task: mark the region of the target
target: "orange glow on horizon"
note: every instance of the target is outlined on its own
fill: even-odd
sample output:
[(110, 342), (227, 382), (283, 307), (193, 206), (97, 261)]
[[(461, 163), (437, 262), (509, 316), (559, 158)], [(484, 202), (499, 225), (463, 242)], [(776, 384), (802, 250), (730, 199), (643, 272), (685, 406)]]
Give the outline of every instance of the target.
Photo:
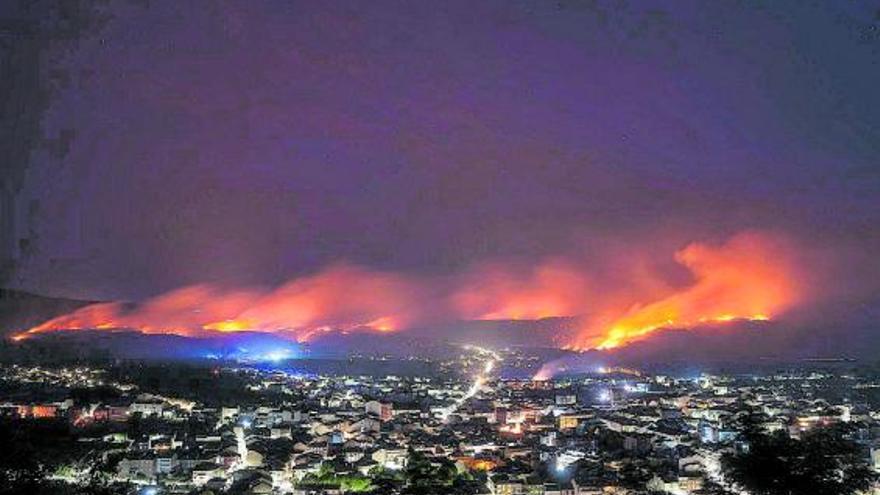
[(365, 327), (381, 332), (391, 332), (395, 331), (399, 329), (399, 327), (396, 323), (393, 317), (387, 316), (385, 317), (378, 318), (364, 325)]
[(10, 337), (18, 342), (32, 335), (55, 331), (100, 330), (130, 330), (155, 334), (174, 334), (197, 337), (218, 333), (273, 332), (304, 343), (328, 332), (371, 331), (381, 333), (396, 332), (418, 325), (459, 320), (534, 320), (552, 317), (579, 317), (582, 327), (562, 329), (551, 337), (557, 346), (573, 350), (612, 349), (638, 341), (666, 328), (690, 328), (742, 321), (763, 321), (777, 318), (806, 298), (792, 245), (773, 236), (753, 232), (736, 235), (723, 244), (693, 243), (675, 253), (675, 260), (691, 274), (691, 282), (675, 286), (652, 264), (644, 262), (644, 250), (619, 251), (600, 259), (601, 270), (589, 270), (587, 264), (554, 257), (527, 268), (489, 263), (447, 279), (416, 278), (394, 273), (375, 271), (348, 265), (335, 265), (315, 274), (292, 280), (274, 289), (226, 289), (202, 284), (171, 291), (136, 305), (112, 302), (89, 305)]
[(88, 306), (48, 321), (12, 337), (17, 342), (33, 335), (55, 331), (100, 330), (132, 330), (149, 334), (173, 334), (198, 337), (213, 333), (254, 332), (277, 332), (303, 343), (325, 332), (362, 329), (380, 332), (392, 332), (400, 329), (401, 323), (409, 320), (408, 312), (416, 305), (414, 298), (417, 292), (408, 280), (397, 275), (371, 271), (339, 264), (312, 276), (295, 279), (273, 290), (227, 290), (204, 285), (188, 287), (169, 292), (144, 302), (134, 309), (126, 309), (122, 303), (101, 303)]
[(499, 264), (489, 264), (478, 267), (466, 275), (450, 297), (451, 310), (463, 319), (486, 320), (536, 320), (553, 317), (576, 315), (587, 298), (586, 290), (589, 285), (585, 275), (577, 268), (561, 260), (549, 260), (527, 270), (518, 270)]
[(657, 331), (667, 328), (687, 328), (739, 321), (765, 321), (797, 304), (805, 295), (796, 282), (799, 276), (793, 262), (789, 246), (777, 240), (754, 234), (740, 234), (722, 245), (691, 244), (676, 254), (676, 260), (693, 273), (693, 283), (653, 302), (634, 306), (628, 311), (617, 317), (607, 326), (586, 328), (581, 333), (574, 347), (578, 349), (612, 349), (640, 340)]
[(205, 330), (215, 330), (221, 332), (237, 332), (246, 331), (254, 328), (254, 323), (246, 320), (239, 320), (231, 319), (207, 324), (202, 327)]
[(687, 328), (716, 323), (728, 323), (738, 321), (770, 321), (769, 317), (765, 315), (737, 316), (727, 314), (716, 317), (700, 317), (696, 322), (690, 323), (669, 319), (654, 325), (649, 325), (638, 328), (629, 328), (618, 326), (614, 327), (604, 336), (604, 340), (595, 349), (604, 350), (611, 349), (623, 346), (655, 331), (665, 328), (673, 328), (677, 326)]

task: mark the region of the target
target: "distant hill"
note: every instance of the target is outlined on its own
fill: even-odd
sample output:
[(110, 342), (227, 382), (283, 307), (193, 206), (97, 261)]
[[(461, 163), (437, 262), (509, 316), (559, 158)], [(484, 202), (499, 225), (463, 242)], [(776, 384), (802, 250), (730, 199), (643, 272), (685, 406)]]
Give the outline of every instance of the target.
[(522, 347), (562, 347), (568, 339), (578, 328), (577, 319), (572, 317), (556, 317), (537, 320), (484, 320), (458, 321), (410, 329), (407, 334), (414, 337), (431, 339), (454, 343), (467, 343), (489, 347), (517, 346)]
[(0, 332), (2, 336), (35, 326), (54, 317), (64, 314), (93, 303), (93, 301), (86, 301), (48, 297), (10, 289), (0, 289)]
[[(877, 330), (879, 304), (875, 300), (833, 309), (824, 308), (820, 314), (794, 320), (761, 322), (734, 322), (688, 330), (667, 330), (659, 332), (647, 339), (619, 349), (579, 354), (558, 350), (577, 329), (575, 318), (550, 318), (533, 321), (459, 321), (419, 327), (396, 333), (380, 334), (366, 331), (343, 333), (328, 332), (306, 345), (296, 347), (298, 353), (318, 358), (354, 354), (442, 358), (456, 354), (461, 344), (474, 344), (492, 348), (511, 347), (529, 348), (547, 360), (562, 359), (561, 366), (572, 371), (602, 364), (631, 366), (641, 368), (673, 368), (771, 365), (775, 363), (857, 361), (861, 364), (875, 364), (880, 347), (880, 334)], [(7, 341), (4, 355), (24, 352), (27, 346), (43, 349), (37, 354), (50, 355), (67, 346), (86, 353), (100, 350), (110, 355), (130, 358), (191, 357), (208, 354), (223, 354), (239, 347), (277, 348), (291, 343), (278, 335), (252, 333), (216, 336), (206, 340), (168, 335), (142, 335), (131, 332), (95, 331), (72, 334), (42, 335), (23, 348)], [(36, 325), (48, 319), (84, 306), (91, 302), (39, 296), (18, 291), (0, 290), (0, 332), (5, 335)], [(846, 325), (827, 323), (847, 321)]]

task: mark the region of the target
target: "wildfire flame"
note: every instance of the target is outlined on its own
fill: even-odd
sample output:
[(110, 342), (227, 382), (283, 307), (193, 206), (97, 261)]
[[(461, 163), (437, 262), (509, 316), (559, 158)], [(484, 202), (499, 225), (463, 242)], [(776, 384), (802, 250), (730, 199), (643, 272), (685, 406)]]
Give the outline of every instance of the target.
[(417, 290), (403, 277), (339, 264), (313, 276), (296, 279), (274, 290), (268, 291), (251, 290), (229, 291), (202, 285), (175, 290), (150, 300), (129, 311), (122, 303), (94, 304), (46, 322), (14, 337), (18, 341), (35, 334), (61, 330), (130, 329), (146, 333), (200, 336), (215, 332), (224, 333), (248, 331), (263, 332), (282, 332), (299, 341), (306, 341), (321, 333), (335, 330), (350, 331), (361, 329), (389, 332), (398, 329), (401, 323), (408, 321), (408, 312), (414, 307)]
[(656, 301), (636, 305), (615, 319), (610, 325), (601, 328), (589, 327), (583, 331), (574, 347), (582, 349), (589, 348), (608, 349), (618, 347), (641, 339), (663, 328), (688, 328), (709, 324), (725, 323), (739, 320), (760, 321), (768, 320), (790, 308), (805, 296), (796, 281), (799, 277), (790, 255), (790, 248), (782, 241), (755, 234), (743, 234), (733, 238), (723, 245), (717, 246), (695, 243), (676, 253), (676, 261), (693, 273), (693, 283)]
[(451, 297), (451, 304), (455, 313), (464, 319), (493, 320), (532, 320), (560, 316), (578, 315), (587, 296), (586, 291), (589, 284), (584, 274), (570, 264), (560, 260), (551, 260), (526, 270), (517, 270), (498, 264), (481, 266), (466, 275)]
[(280, 333), (298, 341), (307, 341), (325, 332), (365, 330), (389, 333), (440, 319), (535, 319), (559, 316), (581, 316), (585, 324), (573, 335), (562, 336), (561, 345), (574, 350), (615, 348), (640, 340), (664, 328), (686, 328), (744, 320), (767, 320), (778, 316), (805, 299), (791, 245), (767, 234), (743, 233), (719, 245), (692, 243), (675, 254), (675, 260), (690, 273), (691, 282), (672, 286), (662, 274), (624, 256), (603, 265), (619, 275), (611, 281), (573, 260), (553, 259), (522, 270), (501, 264), (482, 265), (459, 276), (438, 280), (370, 270), (348, 265), (335, 265), (313, 275), (298, 278), (274, 289), (229, 290), (203, 284), (175, 290), (137, 305), (114, 303), (94, 304), (46, 322), (14, 336), (15, 341), (50, 331), (127, 329), (148, 333), (166, 333), (192, 336), (247, 331)]

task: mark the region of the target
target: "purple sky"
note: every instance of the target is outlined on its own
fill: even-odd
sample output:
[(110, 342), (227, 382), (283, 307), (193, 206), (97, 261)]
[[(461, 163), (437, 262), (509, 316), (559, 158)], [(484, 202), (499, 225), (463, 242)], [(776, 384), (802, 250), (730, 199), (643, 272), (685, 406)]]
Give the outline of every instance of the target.
[(602, 251), (615, 243), (640, 243), (666, 256), (689, 240), (722, 238), (749, 227), (781, 232), (826, 250), (866, 256), (880, 248), (880, 5), (876, 2), (674, 2), (319, 2), (267, 1), (110, 3), (111, 18), (101, 31), (60, 46), (56, 57), (71, 73), (71, 84), (55, 93), (42, 125), (48, 137), (75, 130), (66, 156), (35, 150), (19, 202), (31, 205), (36, 254), (22, 260), (15, 275), (17, 286), (43, 293), (89, 298), (138, 298), (191, 283), (274, 284), (340, 259), (378, 269), (445, 274), (484, 260)]

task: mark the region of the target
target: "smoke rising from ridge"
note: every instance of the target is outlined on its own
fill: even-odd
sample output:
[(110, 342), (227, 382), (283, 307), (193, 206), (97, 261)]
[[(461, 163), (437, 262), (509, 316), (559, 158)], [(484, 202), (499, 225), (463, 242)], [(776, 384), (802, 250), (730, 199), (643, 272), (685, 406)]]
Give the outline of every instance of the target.
[[(114, 302), (91, 305), (20, 333), (17, 338), (54, 331), (92, 329), (130, 329), (142, 332), (202, 336), (217, 332), (259, 331), (279, 333), (304, 342), (321, 333), (360, 331), (392, 332), (443, 321), (466, 320), (538, 319), (573, 315), (582, 319), (581, 331), (564, 338), (567, 347), (575, 349), (606, 348), (624, 345), (669, 327), (685, 328), (745, 319), (775, 319), (809, 298), (796, 245), (783, 237), (760, 232), (742, 232), (719, 244), (694, 242), (673, 254), (676, 262), (689, 272), (685, 283), (672, 283), (666, 273), (634, 259), (627, 264), (629, 253), (604, 255), (601, 259), (579, 260), (559, 257), (524, 266), (498, 262), (480, 265), (463, 273), (446, 277), (416, 276), (339, 264), (271, 289), (247, 288), (231, 289), (208, 285), (196, 285), (175, 290), (135, 305)], [(603, 273), (600, 266), (614, 266), (615, 278)]]

